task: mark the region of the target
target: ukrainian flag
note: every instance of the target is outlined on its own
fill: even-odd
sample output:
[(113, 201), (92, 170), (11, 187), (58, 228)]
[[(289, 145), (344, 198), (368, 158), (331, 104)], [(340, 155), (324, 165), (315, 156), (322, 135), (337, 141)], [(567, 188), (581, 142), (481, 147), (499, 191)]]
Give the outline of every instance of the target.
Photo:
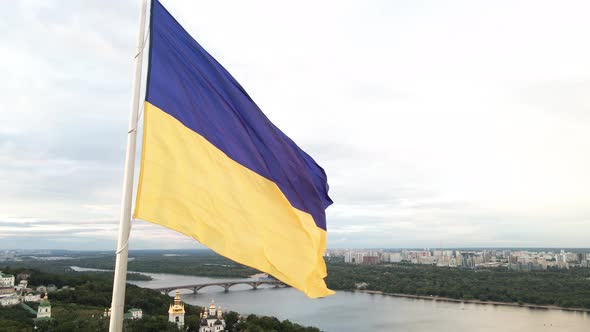
[(235, 79), (191, 37), (158, 1), (154, 0), (151, 8), (149, 68), (144, 115), (144, 130), (141, 167), (134, 217), (164, 226), (192, 237), (221, 255), (269, 274), (314, 298), (334, 294), (327, 288), (323, 279), (327, 274), (323, 256), (326, 244), (326, 221), (325, 210), (332, 202), (328, 194), (327, 178), (323, 169), (267, 118)]

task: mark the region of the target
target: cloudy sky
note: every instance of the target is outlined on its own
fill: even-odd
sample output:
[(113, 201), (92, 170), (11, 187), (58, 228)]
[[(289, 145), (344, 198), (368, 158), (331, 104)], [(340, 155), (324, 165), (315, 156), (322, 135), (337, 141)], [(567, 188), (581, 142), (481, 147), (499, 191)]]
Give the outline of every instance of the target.
[[(590, 4), (586, 1), (300, 1), (288, 3), (273, 1), (213, 1), (161, 0), (186, 29), (237, 78), (269, 118), (315, 158), (327, 171), (335, 204), (328, 209), (329, 247), (590, 246), (590, 45), (588, 41)], [(139, 4), (139, 0), (7, 1), (0, 13), (0, 191), (0, 248), (115, 249)], [(198, 248), (193, 240), (147, 222), (134, 221), (130, 248)]]

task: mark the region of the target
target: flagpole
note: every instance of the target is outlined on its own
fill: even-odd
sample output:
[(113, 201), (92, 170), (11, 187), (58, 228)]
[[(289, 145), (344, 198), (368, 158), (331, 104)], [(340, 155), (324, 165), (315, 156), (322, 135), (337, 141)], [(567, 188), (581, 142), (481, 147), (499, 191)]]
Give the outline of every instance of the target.
[(132, 99), (132, 107), (129, 119), (125, 165), (124, 172), (119, 230), (114, 278), (110, 321), (109, 332), (121, 332), (123, 319), (128, 257), (128, 243), (131, 225), (131, 212), (136, 146), (138, 115), (140, 100), (141, 79), (142, 69), (147, 1), (148, 0), (141, 0), (141, 6), (139, 29), (136, 45), (135, 60), (135, 69), (132, 87), (133, 94)]

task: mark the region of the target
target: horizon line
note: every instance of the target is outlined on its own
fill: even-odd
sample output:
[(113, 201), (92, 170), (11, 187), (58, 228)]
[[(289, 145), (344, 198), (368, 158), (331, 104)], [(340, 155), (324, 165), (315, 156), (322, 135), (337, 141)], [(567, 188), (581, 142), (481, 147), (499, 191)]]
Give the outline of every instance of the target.
[[(326, 248), (326, 250), (380, 250), (403, 249), (433, 250), (442, 249), (590, 249), (590, 247), (578, 247), (556, 246), (526, 246), (522, 247), (516, 246), (460, 246), (452, 247), (454, 246), (442, 247), (429, 247), (418, 246), (414, 247), (352, 247)], [(19, 251), (23, 252), (32, 251), (59, 251), (82, 252), (114, 252), (116, 249), (69, 249), (29, 248), (25, 249), (19, 248), (0, 248), (0, 251)], [(214, 251), (208, 248), (175, 248), (173, 249), (150, 248), (146, 249), (129, 249), (130, 253), (132, 251), (210, 251), (214, 253)]]

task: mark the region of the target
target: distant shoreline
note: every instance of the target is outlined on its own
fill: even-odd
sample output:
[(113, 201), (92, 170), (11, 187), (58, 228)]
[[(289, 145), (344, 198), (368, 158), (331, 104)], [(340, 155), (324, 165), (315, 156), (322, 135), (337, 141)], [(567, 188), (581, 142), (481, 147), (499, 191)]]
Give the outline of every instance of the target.
[(490, 305), (498, 305), (505, 306), (529, 308), (534, 309), (543, 309), (560, 310), (580, 312), (585, 312), (590, 313), (590, 309), (584, 308), (572, 308), (562, 307), (554, 305), (541, 305), (525, 303), (521, 304), (517, 303), (503, 302), (492, 301), (470, 300), (458, 299), (446, 297), (434, 296), (412, 295), (408, 294), (394, 293), (388, 293), (380, 291), (364, 290), (352, 290), (356, 292), (389, 296), (416, 299), (422, 299), (426, 300), (450, 302), (459, 303), (466, 303)]

